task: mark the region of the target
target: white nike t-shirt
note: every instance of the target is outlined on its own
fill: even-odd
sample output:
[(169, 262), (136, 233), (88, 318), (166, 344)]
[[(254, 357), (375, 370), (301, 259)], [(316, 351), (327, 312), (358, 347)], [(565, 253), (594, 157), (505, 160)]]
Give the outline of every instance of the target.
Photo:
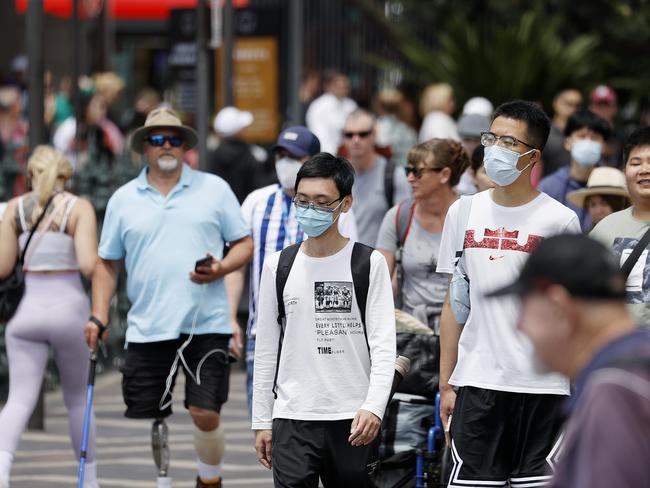
[[(458, 360), (449, 382), (456, 386), (471, 386), (495, 390), (526, 393), (569, 394), (568, 380), (560, 374), (543, 374), (535, 369), (534, 350), (528, 338), (516, 328), (519, 312), (518, 300), (514, 297), (485, 298), (486, 294), (515, 280), (528, 256), (541, 240), (556, 234), (581, 232), (579, 220), (574, 212), (542, 192), (528, 204), (516, 207), (503, 207), (493, 202), (490, 189), (473, 196), (471, 210), (465, 235), (465, 264), (470, 283), (471, 312), (461, 334), (458, 347)], [(458, 222), (459, 200), (450, 207), (445, 221), (436, 271), (452, 274), (454, 267), (455, 235)]]

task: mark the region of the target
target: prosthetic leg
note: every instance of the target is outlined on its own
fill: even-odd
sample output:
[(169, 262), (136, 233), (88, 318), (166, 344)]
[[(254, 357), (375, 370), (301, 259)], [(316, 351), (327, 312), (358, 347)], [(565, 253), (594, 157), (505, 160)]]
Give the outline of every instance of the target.
[(168, 443), (168, 427), (164, 419), (156, 419), (152, 426), (151, 436), (153, 459), (158, 469), (157, 488), (171, 488), (171, 477), (168, 477), (168, 473), (170, 458), (170, 453)]

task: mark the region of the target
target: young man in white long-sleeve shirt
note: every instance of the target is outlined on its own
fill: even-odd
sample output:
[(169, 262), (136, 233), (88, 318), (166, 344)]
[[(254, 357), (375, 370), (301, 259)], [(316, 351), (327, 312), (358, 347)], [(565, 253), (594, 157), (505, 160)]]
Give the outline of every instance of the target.
[(305, 163), (297, 174), (295, 202), (297, 212), (296, 217), (308, 238), (299, 249), (283, 290), (283, 302), (286, 314), (281, 350), (278, 361), (280, 334), (276, 288), (276, 275), (280, 253), (271, 254), (264, 263), (260, 288), (253, 388), (253, 409), (252, 428), (257, 432), (255, 445), (259, 462), (273, 471), (275, 487), (318, 487), (319, 477), (325, 487), (371, 487), (366, 468), (376, 457), (376, 440), (394, 376), (395, 344), (394, 307), (389, 274), (384, 258), (374, 250), (371, 255), (364, 331), (353, 282), (351, 259), (354, 243), (340, 234), (334, 222), (351, 207), (354, 170), (348, 161), (322, 152)]

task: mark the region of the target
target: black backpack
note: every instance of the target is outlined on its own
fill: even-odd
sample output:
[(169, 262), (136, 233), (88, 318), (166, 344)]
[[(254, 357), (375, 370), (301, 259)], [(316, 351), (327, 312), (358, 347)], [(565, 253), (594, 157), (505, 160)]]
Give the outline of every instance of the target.
[[(364, 336), (368, 350), (370, 351), (367, 335), (365, 319), (366, 315), (366, 307), (370, 276), (371, 256), (373, 248), (355, 241), (351, 257), (351, 269), (355, 295), (359, 309), (364, 332)], [(280, 327), (280, 331), (273, 387), (274, 398), (277, 398), (277, 382), (282, 346), (286, 323), (286, 315), (283, 298), (283, 291), (301, 244), (297, 243), (282, 250), (280, 256), (276, 273), (276, 291), (278, 307), (278, 313), (277, 322)]]

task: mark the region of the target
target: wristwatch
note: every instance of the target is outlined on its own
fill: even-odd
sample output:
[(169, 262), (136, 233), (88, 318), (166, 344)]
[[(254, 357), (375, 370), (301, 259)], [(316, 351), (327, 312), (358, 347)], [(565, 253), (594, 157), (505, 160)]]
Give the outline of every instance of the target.
[(98, 335), (100, 338), (107, 329), (109, 327), (103, 323), (103, 322), (93, 315), (90, 315), (89, 319), (88, 320), (93, 323), (98, 327), (99, 331)]

